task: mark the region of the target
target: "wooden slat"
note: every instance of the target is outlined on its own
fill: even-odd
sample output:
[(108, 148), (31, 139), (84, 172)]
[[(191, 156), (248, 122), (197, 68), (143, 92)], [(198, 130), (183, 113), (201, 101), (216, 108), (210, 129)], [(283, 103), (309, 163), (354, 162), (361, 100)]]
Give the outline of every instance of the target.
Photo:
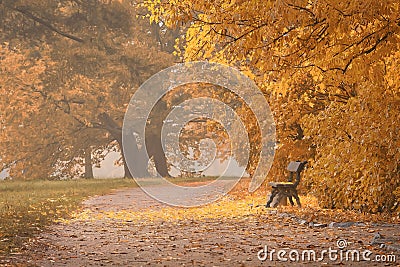
[(290, 182), (271, 182), (267, 184), (270, 186), (276, 188), (287, 188), (294, 187), (294, 183)]
[(301, 162), (295, 161), (291, 161), (293, 162), (290, 162), (287, 168), (288, 171), (292, 172), (296, 172), (300, 170), (301, 170), (301, 169), (303, 165), (303, 163)]

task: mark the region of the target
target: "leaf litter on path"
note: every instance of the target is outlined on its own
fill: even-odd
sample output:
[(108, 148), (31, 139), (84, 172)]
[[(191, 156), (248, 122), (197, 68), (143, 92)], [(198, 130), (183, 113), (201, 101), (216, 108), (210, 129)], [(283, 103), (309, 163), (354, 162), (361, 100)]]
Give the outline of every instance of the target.
[[(361, 227), (351, 226), (344, 228), (315, 228), (300, 224), (291, 218), (276, 216), (284, 212), (293, 211), (293, 208), (266, 209), (254, 207), (264, 199), (256, 196), (242, 199), (235, 199), (228, 196), (217, 202), (197, 208), (177, 208), (162, 204), (150, 198), (137, 188), (115, 192), (111, 195), (93, 198), (85, 202), (85, 207), (70, 220), (58, 222), (32, 241), (27, 243), (22, 254), (12, 260), (14, 264), (25, 262), (29, 265), (50, 266), (141, 266), (145, 265), (180, 266), (184, 265), (197, 266), (224, 266), (228, 265), (239, 266), (287, 266), (288, 262), (278, 261), (276, 257), (265, 262), (258, 260), (257, 253), (266, 247), (271, 250), (300, 251), (313, 249), (318, 255), (325, 249), (337, 249), (337, 240), (346, 240), (349, 249), (370, 250), (375, 254), (391, 254), (391, 251), (382, 251), (378, 246), (370, 244), (375, 232), (379, 232), (388, 237), (396, 237), (400, 231), (399, 224), (392, 227), (382, 227), (368, 223)], [(300, 262), (315, 266), (338, 264), (365, 266), (366, 262), (332, 261), (326, 258), (321, 262), (310, 261)], [(372, 265), (381, 266), (383, 263), (373, 262)], [(130, 199), (125, 198), (127, 194), (131, 195)], [(299, 262), (292, 262), (296, 266)]]

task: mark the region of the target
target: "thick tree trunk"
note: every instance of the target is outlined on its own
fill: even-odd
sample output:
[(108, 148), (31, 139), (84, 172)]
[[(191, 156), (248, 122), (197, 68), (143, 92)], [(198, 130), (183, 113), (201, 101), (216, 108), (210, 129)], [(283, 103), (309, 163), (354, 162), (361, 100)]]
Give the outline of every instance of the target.
[(163, 177), (170, 177), (167, 164), (165, 153), (164, 153), (161, 141), (161, 132), (160, 135), (154, 134), (150, 134), (146, 136), (146, 146), (148, 150), (149, 156), (149, 157), (153, 157), (156, 169), (159, 174)]
[[(116, 140), (120, 148), (121, 153), (124, 165), (124, 169), (125, 175), (123, 176), (127, 178), (140, 177), (148, 177), (150, 176), (147, 170), (147, 166), (148, 162), (140, 156), (139, 149), (134, 139), (130, 141), (131, 146), (129, 147), (129, 151), (124, 151), (124, 148), (122, 144), (122, 128), (118, 126), (118, 125), (109, 115), (105, 113), (101, 113), (99, 116), (99, 120), (102, 122), (102, 126), (110, 133), (114, 140)], [(130, 162), (131, 169), (129, 169), (127, 163), (125, 155), (128, 154), (130, 159), (136, 159), (132, 162)], [(126, 138), (134, 138), (133, 135)]]
[[(136, 143), (131, 145), (130, 150), (125, 153), (124, 148), (122, 144), (122, 138), (121, 139), (117, 139), (117, 141), (120, 147), (121, 153), (123, 159), (125, 175), (126, 178), (141, 177), (148, 177), (150, 176), (147, 170), (147, 163), (144, 159), (139, 157), (140, 155), (138, 148)], [(136, 159), (132, 162), (130, 162), (131, 169), (130, 167), (129, 169), (125, 155), (127, 154), (128, 154), (130, 159), (131, 158), (132, 158)], [(122, 136), (122, 132), (121, 135)]]
[(94, 178), (93, 173), (92, 159), (91, 154), (91, 148), (89, 147), (90, 148), (86, 148), (84, 153), (85, 155), (85, 169), (84, 178), (86, 179), (90, 179)]
[(168, 170), (167, 162), (165, 154), (162, 146), (161, 137), (161, 131), (163, 124), (163, 119), (167, 116), (169, 109), (165, 101), (159, 101), (153, 109), (152, 113), (150, 114), (151, 118), (151, 123), (146, 128), (146, 147), (148, 152), (149, 158), (153, 157), (154, 161), (155, 167), (159, 175), (163, 177), (170, 177)]
[[(125, 137), (130, 139), (128, 143), (130, 144), (129, 151), (124, 151), (124, 147), (122, 145), (122, 129), (107, 113), (103, 113), (99, 115), (100, 122), (101, 121), (104, 128), (109, 131), (113, 138), (117, 141), (120, 148), (124, 163), (125, 177), (149, 177), (150, 175), (147, 170), (148, 162), (142, 157), (136, 142), (133, 135)], [(148, 158), (154, 157), (155, 166), (159, 174), (164, 177), (170, 177), (166, 160), (166, 158), (161, 142), (161, 128), (157, 128), (152, 131), (146, 135), (146, 145), (148, 153)], [(129, 155), (129, 159), (135, 159), (134, 162), (130, 162), (131, 169), (130, 171), (127, 165), (125, 155)], [(134, 173), (129, 172), (133, 171)]]

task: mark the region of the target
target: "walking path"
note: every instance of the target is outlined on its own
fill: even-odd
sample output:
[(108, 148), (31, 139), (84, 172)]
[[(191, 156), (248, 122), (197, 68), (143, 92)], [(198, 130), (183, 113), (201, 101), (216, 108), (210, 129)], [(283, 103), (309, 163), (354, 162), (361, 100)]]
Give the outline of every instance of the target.
[[(365, 266), (397, 266), (400, 262), (399, 251), (394, 251), (397, 258), (395, 263), (345, 261), (345, 256), (340, 260), (340, 251), (337, 246), (338, 239), (344, 247), (342, 255), (349, 249), (362, 253), (366, 250), (372, 251), (369, 259), (374, 260), (376, 255), (391, 255), (391, 251), (369, 244), (379, 231), (388, 240), (399, 238), (400, 225), (379, 225), (352, 226), (344, 228), (319, 228), (300, 224), (292, 219), (269, 213), (263, 208), (254, 208), (244, 215), (223, 215), (214, 217), (210, 213), (202, 219), (193, 217), (197, 210), (168, 207), (149, 197), (138, 188), (131, 189), (120, 190), (108, 195), (91, 198), (84, 203), (84, 209), (73, 220), (56, 223), (25, 246), (23, 255), (13, 260), (14, 264), (45, 266), (212, 266), (289, 266), (288, 262), (279, 261), (277, 251), (283, 249), (288, 252), (280, 257), (290, 260), (290, 254), (294, 260), (299, 253), (299, 261), (292, 262), (293, 266), (303, 264), (318, 266), (324, 263), (328, 265)], [(315, 262), (306, 258), (303, 262), (301, 258), (303, 251), (315, 251), (317, 259), (322, 257), (322, 250), (337, 250), (337, 253), (331, 252), (331, 260), (326, 253), (322, 262)], [(187, 209), (189, 215), (181, 215), (167, 219), (169, 213), (183, 214)], [(261, 261), (258, 257), (266, 257), (265, 261)], [(268, 249), (267, 254), (259, 250)], [(232, 214), (236, 211), (232, 204)], [(338, 259), (332, 260), (336, 254)], [(276, 252), (271, 254), (274, 248)]]

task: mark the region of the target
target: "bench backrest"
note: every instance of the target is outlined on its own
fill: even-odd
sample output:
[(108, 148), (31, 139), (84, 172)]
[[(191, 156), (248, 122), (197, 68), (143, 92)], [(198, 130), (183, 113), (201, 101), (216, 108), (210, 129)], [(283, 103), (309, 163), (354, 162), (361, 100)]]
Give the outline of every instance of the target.
[(287, 168), (288, 171), (291, 172), (301, 172), (304, 168), (304, 167), (307, 162), (308, 161), (302, 161), (304, 162), (298, 161), (293, 161), (291, 162), (290, 162)]

